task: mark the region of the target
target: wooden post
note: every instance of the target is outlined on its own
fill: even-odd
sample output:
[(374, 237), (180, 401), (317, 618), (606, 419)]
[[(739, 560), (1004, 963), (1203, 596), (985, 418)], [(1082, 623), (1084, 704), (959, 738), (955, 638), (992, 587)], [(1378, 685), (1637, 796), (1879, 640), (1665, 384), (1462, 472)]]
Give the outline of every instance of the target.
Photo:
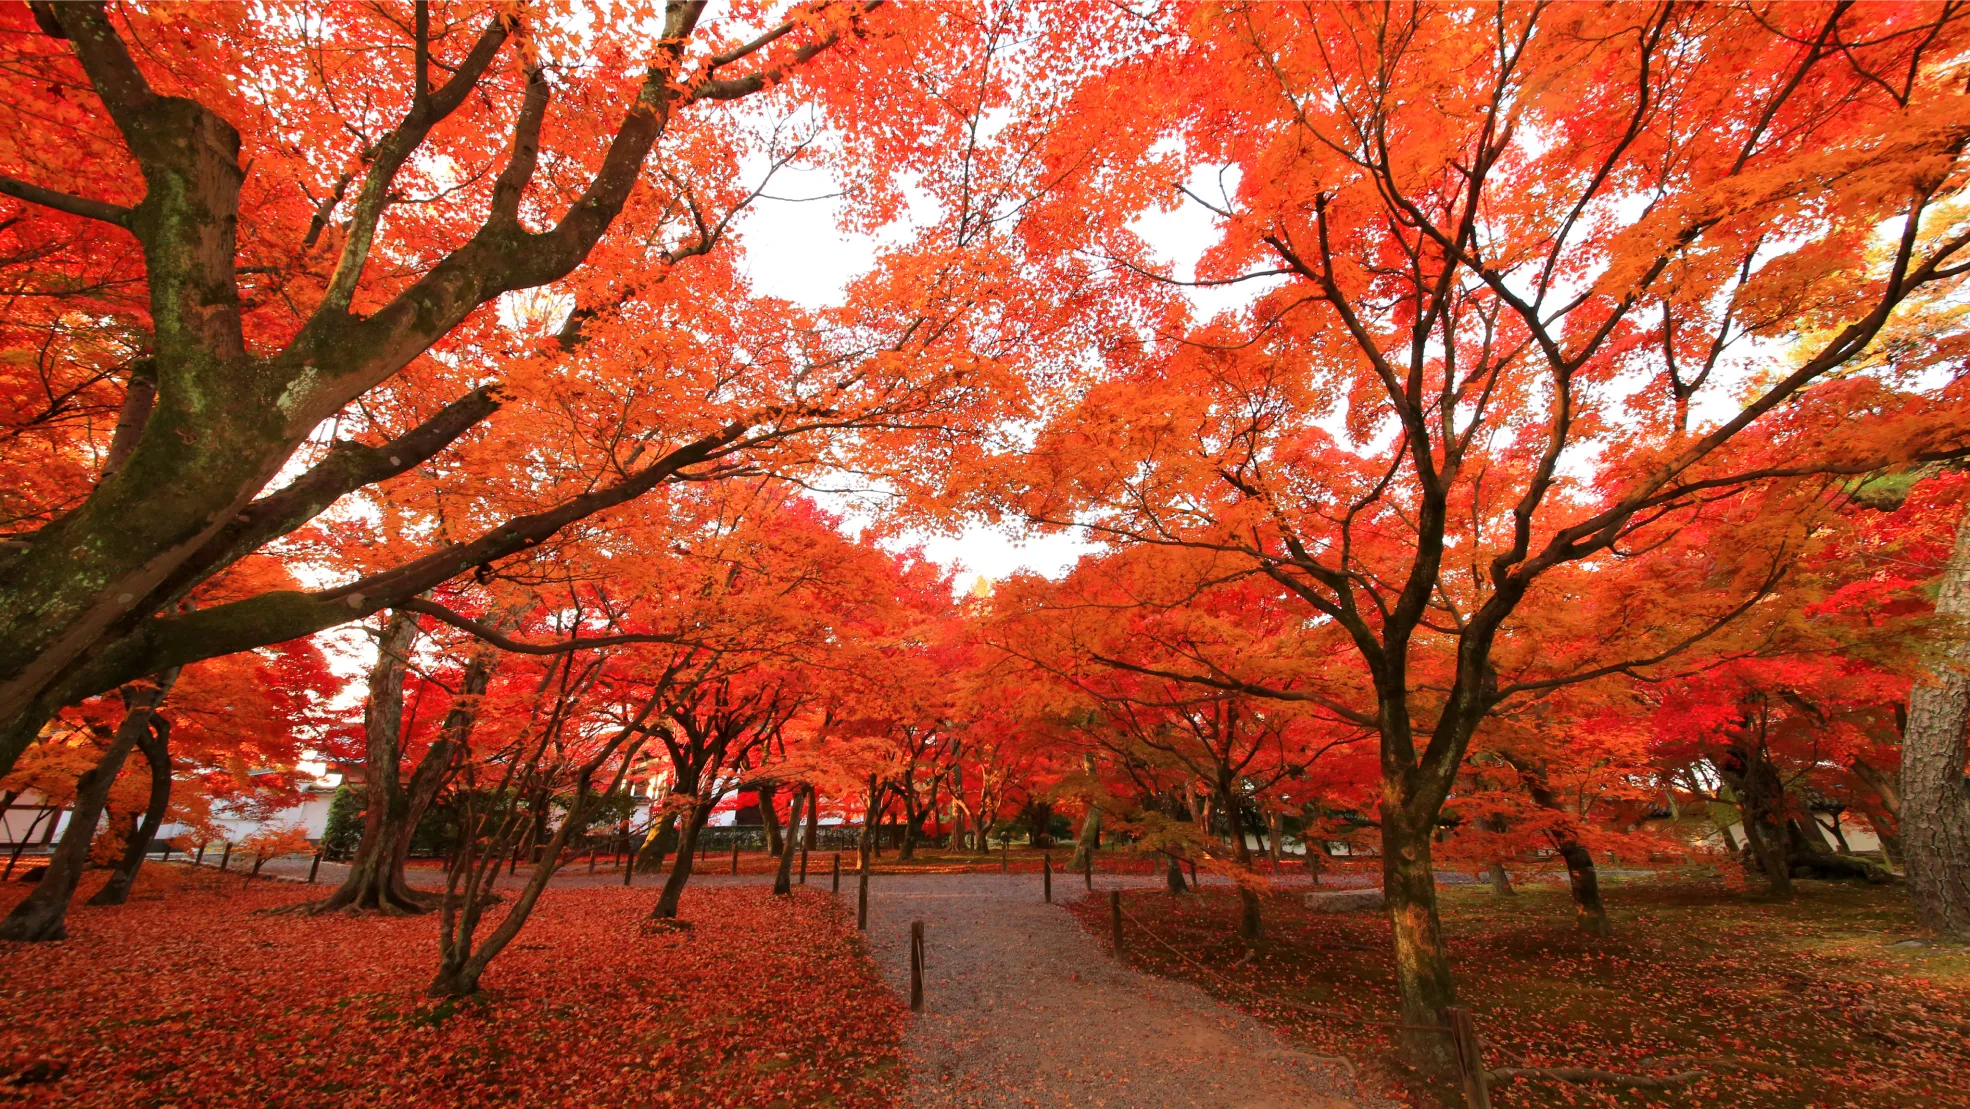
[(588, 862), (588, 873), (592, 875), (595, 871), (598, 851), (591, 849)]
[(736, 827), (732, 843), (731, 868), (731, 875), (738, 875), (739, 855), (739, 845)]
[(1009, 845), (1006, 841), (1002, 841), (1001, 849), (1001, 870), (1002, 874), (1007, 872), (1007, 864)]
[(1445, 1009), (1464, 1093), (1467, 1109), (1490, 1109), (1489, 1093), (1483, 1073), (1481, 1054), (1477, 1041), (1473, 1019), (1469, 1010), (1461, 1006), (1452, 1006)]
[(1123, 922), (1119, 890), (1111, 890), (1109, 899), (1113, 950), (1118, 957), (1123, 953)]
[(224, 846), (224, 850), (219, 868), (224, 873), (228, 868), (231, 851), (233, 846), (231, 842), (227, 841)]
[(625, 888), (631, 888), (636, 860), (636, 855), (632, 851), (625, 860), (623, 870), (623, 884)]
[(163, 846), (163, 851), (160, 862), (168, 862), (169, 859), (174, 849), (173, 845), (167, 841)]
[(800, 850), (799, 884), (803, 885), (807, 884), (808, 860), (809, 849), (803, 840)]
[(1094, 864), (1093, 848), (1091, 847), (1085, 854), (1084, 871), (1084, 876), (1086, 887), (1090, 892), (1092, 889), (1092, 879)]
[(924, 922), (915, 920), (911, 925), (910, 956), (910, 1004), (913, 1012), (922, 1012), (923, 1005)]
[(833, 853), (832, 876), (832, 893), (839, 894), (840, 866), (841, 856), (840, 852)]
[(1045, 902), (1052, 903), (1052, 888), (1050, 858), (1050, 853), (1045, 853), (1043, 857), (1043, 889)]
[(1189, 863), (1191, 886), (1194, 891), (1198, 885), (1197, 871), (1195, 860), (1191, 859)]
[(203, 857), (206, 850), (206, 844), (202, 841), (198, 846), (197, 853), (193, 863), (194, 866), (201, 866)]
[(509, 877), (517, 872), (517, 866), (522, 850), (522, 843), (516, 842), (513, 849), (509, 864)]
[(312, 860), (307, 884), (312, 885), (316, 884), (318, 872), (322, 859), (322, 852), (318, 850), (315, 854)]

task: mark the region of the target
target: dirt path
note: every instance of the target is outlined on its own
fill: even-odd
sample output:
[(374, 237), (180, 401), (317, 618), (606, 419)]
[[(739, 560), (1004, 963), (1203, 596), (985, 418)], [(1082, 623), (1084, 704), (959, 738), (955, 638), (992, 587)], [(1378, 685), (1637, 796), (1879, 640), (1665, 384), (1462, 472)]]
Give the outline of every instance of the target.
[[(906, 995), (909, 922), (926, 922), (926, 1009), (907, 1026), (905, 1046), (911, 1077), (905, 1105), (918, 1107), (1208, 1106), (1212, 1109), (1371, 1109), (1381, 1102), (1360, 1092), (1343, 1069), (1294, 1049), (1252, 1018), (1214, 1001), (1194, 986), (1141, 974), (1117, 963), (1063, 908), (1043, 902), (1038, 874), (891, 874), (872, 877), (869, 939), (875, 957), (898, 992)], [(555, 886), (619, 885), (621, 874), (589, 876), (578, 869), (555, 877)], [(1157, 886), (1150, 876), (1097, 875), (1096, 897), (1111, 888)], [(767, 875), (695, 875), (694, 887), (770, 882)], [(1055, 893), (1060, 901), (1085, 895), (1079, 879), (1056, 874)], [(328, 889), (341, 878), (342, 867), (324, 863), (319, 879)], [(841, 896), (853, 905), (854, 879), (844, 873)], [(299, 869), (304, 877), (307, 859), (282, 860), (282, 870)], [(660, 877), (637, 878), (654, 896)]]
[[(875, 876), (871, 889), (870, 940), (877, 959), (899, 991), (907, 991), (907, 940), (910, 921), (926, 922), (926, 1008), (905, 1033), (911, 1078), (906, 1104), (913, 1107), (1089, 1106), (1335, 1109), (1372, 1103), (1357, 1096), (1346, 1073), (1286, 1045), (1253, 1019), (1213, 1001), (1195, 987), (1144, 975), (1118, 964), (1060, 906), (1043, 903), (1038, 875)], [(1056, 897), (1081, 896), (1077, 882), (1056, 883)], [(1102, 886), (1148, 884), (1146, 880), (1106, 879)]]

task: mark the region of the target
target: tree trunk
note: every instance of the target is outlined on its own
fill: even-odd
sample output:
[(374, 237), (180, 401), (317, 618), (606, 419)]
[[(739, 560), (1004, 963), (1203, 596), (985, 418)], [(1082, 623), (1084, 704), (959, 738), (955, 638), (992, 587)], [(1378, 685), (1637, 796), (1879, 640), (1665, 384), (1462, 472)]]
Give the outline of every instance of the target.
[[(1085, 870), (1090, 853), (1097, 847), (1101, 823), (1101, 810), (1095, 802), (1091, 799), (1075, 844), (1075, 849), (1068, 868), (1075, 871)], [(1092, 784), (1095, 774), (1095, 763), (1092, 755), (1083, 755), (1083, 767)]]
[(1903, 857), (1900, 840), (1901, 795), (1897, 778), (1885, 773), (1858, 757), (1852, 761), (1851, 768), (1857, 777), (1874, 791), (1880, 803), (1879, 810), (1871, 808), (1864, 811), (1881, 845), (1884, 861), (1899, 866)]
[(1571, 835), (1555, 832), (1553, 838), (1567, 867), (1572, 896), (1576, 909), (1576, 928), (1583, 933), (1604, 937), (1611, 935), (1611, 924), (1601, 897), (1597, 871), (1590, 851)]
[(1603, 937), (1611, 935), (1611, 924), (1601, 897), (1597, 871), (1591, 852), (1579, 840), (1575, 831), (1574, 818), (1551, 788), (1547, 778), (1545, 766), (1507, 755), (1505, 759), (1519, 774), (1528, 794), (1535, 804), (1559, 815), (1560, 819), (1549, 834), (1567, 866), (1571, 893), (1576, 909), (1576, 927), (1580, 932)]
[(907, 786), (900, 791), (904, 810), (898, 850), (898, 861), (913, 860), (919, 835), (919, 826), (925, 814), (917, 806), (917, 799)]
[[(380, 639), (378, 657), (371, 670), (365, 714), (365, 785), (366, 806), (363, 835), (341, 887), (313, 909), (314, 913), (345, 910), (393, 915), (412, 915), (424, 912), (430, 907), (410, 891), (402, 869), (412, 828), (410, 797), (400, 785), (401, 734), (404, 678), (407, 659), (418, 633), (415, 615), (403, 610), (392, 610)], [(422, 775), (422, 763), (412, 779)]]
[(872, 851), (879, 850), (879, 846), (876, 842), (876, 830), (880, 817), (880, 797), (878, 781), (874, 775), (869, 775), (865, 817), (858, 844), (858, 871), (866, 872), (870, 866)]
[(756, 790), (764, 834), (766, 849), (770, 857), (777, 858), (783, 854), (783, 836), (776, 806), (777, 796), (777, 783), (761, 783)]
[(1446, 1010), (1457, 1003), (1448, 950), (1443, 939), (1438, 911), (1431, 850), (1434, 815), (1417, 816), (1386, 800), (1381, 805), (1382, 847), (1386, 904), (1392, 925), (1400, 1012), (1403, 1023), (1412, 1027), (1402, 1031), (1403, 1052), (1410, 1064), (1429, 1076), (1455, 1074), (1455, 1059), (1448, 1035), (1418, 1029), (1446, 1025)]
[(176, 668), (159, 674), (152, 684), (126, 686), (122, 692), (126, 713), (98, 764), (78, 778), (70, 822), (37, 887), (0, 924), (0, 940), (29, 941), (52, 941), (66, 938), (65, 915), (87, 860), (88, 851), (109, 792), (128, 755), (140, 737), (149, 733), (156, 711), (178, 676)]
[(150, 771), (150, 789), (146, 807), (140, 823), (127, 842), (123, 855), (107, 882), (87, 904), (101, 906), (125, 904), (146, 855), (167, 811), (172, 783), (172, 772), (168, 751), (169, 723), (162, 715), (151, 713), (148, 726), (135, 740), (136, 747), (144, 755)]
[[(1241, 909), (1239, 932), (1240, 939), (1249, 944), (1257, 942), (1262, 936), (1261, 903), (1256, 892), (1243, 880), (1237, 886)], [(1239, 805), (1230, 797), (1228, 785), (1224, 790), (1224, 808), (1232, 839), (1235, 859), (1242, 871), (1252, 870), (1252, 854), (1247, 843)]]
[(677, 816), (675, 812), (666, 812), (652, 828), (630, 862), (636, 873), (654, 873), (660, 870), (676, 835), (677, 825)]
[(1030, 829), (1029, 842), (1033, 848), (1046, 848), (1052, 845), (1051, 825), (1053, 813), (1053, 804), (1048, 801), (1033, 801), (1028, 804), (1028, 816)]
[(1958, 623), (1944, 632), (1946, 645), (1931, 675), (1910, 690), (1902, 750), (1900, 836), (1910, 901), (1920, 924), (1938, 933), (1959, 940), (1970, 939), (1970, 786), (1965, 783), (1965, 723), (1970, 720), (1970, 677), (1963, 668), (1970, 665), (1970, 634), (1961, 623), (1970, 619), (1970, 513), (1960, 519), (1952, 552), (1944, 569), (1935, 610), (1938, 616)]
[(693, 870), (693, 862), (701, 833), (710, 815), (714, 803), (710, 798), (696, 798), (684, 822), (678, 850), (657, 902), (651, 914), (652, 919), (675, 919), (683, 891)]
[(1844, 835), (1842, 824), (1842, 812), (1835, 811), (1831, 815), (1831, 819), (1829, 824), (1822, 826), (1824, 831), (1830, 831), (1835, 841), (1838, 853), (1845, 855), (1853, 854), (1851, 846)]
[(1516, 896), (1516, 891), (1512, 884), (1509, 873), (1502, 862), (1493, 860), (1489, 869), (1489, 878), (1495, 896)]
[(1170, 894), (1182, 894), (1187, 892), (1187, 885), (1183, 874), (1181, 862), (1178, 856), (1173, 853), (1167, 853), (1165, 857), (1166, 861), (1165, 874), (1166, 888)]
[[(790, 896), (792, 888), (791, 879), (792, 860), (796, 852), (793, 841), (796, 837), (789, 836), (785, 850), (781, 852), (773, 889), (775, 895)], [(788, 825), (789, 829), (799, 829), (802, 815), (802, 804), (810, 790), (796, 790), (791, 803)]]
[(1784, 793), (1782, 780), (1761, 751), (1735, 741), (1720, 759), (1713, 760), (1721, 777), (1731, 788), (1739, 806), (1740, 822), (1757, 868), (1765, 875), (1771, 895), (1787, 900), (1793, 895), (1788, 854), (1788, 833), (1784, 823)]
[(818, 826), (818, 795), (814, 787), (809, 785), (806, 824), (804, 834), (804, 849), (813, 853), (817, 848)]
[[(1509, 872), (1502, 859), (1494, 859), (1490, 866), (1490, 879), (1494, 894), (1500, 896), (1515, 896), (1516, 891), (1513, 887)], [(1493, 833), (1502, 835), (1508, 831), (1508, 826), (1503, 814), (1493, 813), (1488, 816), (1484, 822), (1486, 828)]]

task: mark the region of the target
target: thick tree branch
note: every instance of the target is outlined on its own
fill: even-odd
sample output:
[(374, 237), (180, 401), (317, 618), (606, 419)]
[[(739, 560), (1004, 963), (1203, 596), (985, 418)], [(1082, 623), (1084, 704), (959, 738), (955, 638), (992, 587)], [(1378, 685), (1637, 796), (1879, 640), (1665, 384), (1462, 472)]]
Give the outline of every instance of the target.
[(75, 196), (39, 186), (0, 174), (0, 193), (31, 203), (73, 215), (112, 224), (127, 229), (131, 227), (132, 211), (128, 208), (104, 201)]

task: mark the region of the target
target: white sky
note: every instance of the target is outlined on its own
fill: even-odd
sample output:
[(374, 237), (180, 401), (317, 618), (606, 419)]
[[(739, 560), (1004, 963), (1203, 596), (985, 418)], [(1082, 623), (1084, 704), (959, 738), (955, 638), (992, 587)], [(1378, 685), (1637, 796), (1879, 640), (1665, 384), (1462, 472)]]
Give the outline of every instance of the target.
[[(849, 282), (874, 264), (879, 238), (843, 233), (838, 227), (839, 202), (832, 199), (790, 201), (760, 198), (733, 223), (743, 245), (743, 266), (757, 291), (813, 308), (839, 303)], [(929, 558), (958, 573), (957, 589), (968, 591), (980, 576), (997, 581), (1023, 569), (1058, 578), (1069, 570), (1080, 555), (1096, 548), (1074, 534), (1043, 535), (1017, 526), (992, 527), (980, 523), (966, 527), (956, 536), (913, 532), (899, 543), (920, 544)], [(1194, 277), (1194, 263), (1217, 238), (1213, 216), (1198, 204), (1188, 203), (1177, 211), (1149, 213), (1135, 226), (1163, 261), (1174, 263), (1178, 277)], [(801, 198), (826, 196), (837, 189), (824, 172), (781, 170), (768, 191), (772, 196)], [(1208, 312), (1241, 306), (1263, 291), (1258, 282), (1244, 286), (1190, 291), (1194, 305)], [(1217, 192), (1216, 176), (1201, 171), (1192, 185), (1207, 196)], [(844, 501), (829, 507), (848, 511)]]

